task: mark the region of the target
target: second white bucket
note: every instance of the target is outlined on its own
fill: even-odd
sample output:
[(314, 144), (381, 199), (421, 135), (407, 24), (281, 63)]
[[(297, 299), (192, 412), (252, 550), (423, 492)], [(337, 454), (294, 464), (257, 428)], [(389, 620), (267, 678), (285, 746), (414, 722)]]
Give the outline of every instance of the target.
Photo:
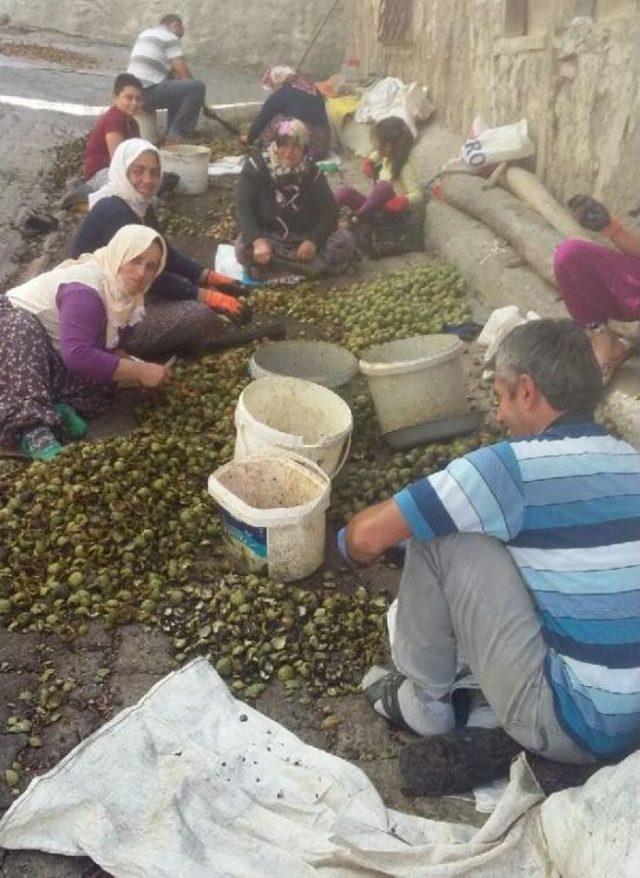
[(363, 352), (359, 365), (368, 382), (380, 426), (388, 441), (397, 448), (467, 431), (476, 427), (477, 416), (469, 411), (466, 395), (462, 362), (463, 343), (455, 336), (445, 333), (401, 339), (372, 347)]
[(159, 134), (156, 111), (152, 110), (141, 112), (136, 118), (139, 128), (141, 138), (150, 142), (156, 146), (160, 139)]
[(253, 453), (279, 448), (293, 451), (318, 464), (329, 477), (335, 476), (343, 466), (349, 453), (353, 422), (351, 410), (341, 397), (321, 385), (295, 378), (265, 377), (254, 381), (246, 387), (239, 398), (235, 412), (236, 438), (234, 460), (241, 460)]
[(287, 582), (301, 579), (313, 573), (323, 562), (325, 542), (325, 514), (329, 504), (331, 484), (329, 477), (314, 463), (298, 455), (280, 451), (257, 454), (240, 461), (233, 461), (216, 470), (209, 478), (208, 491), (219, 505), (227, 550), (241, 567), (254, 571), (267, 570), (271, 577)]
[(208, 168), (210, 157), (210, 151), (207, 147), (187, 144), (167, 146), (160, 150), (161, 161), (163, 173), (171, 172), (176, 174), (180, 177), (176, 190), (179, 194), (198, 195), (206, 192), (208, 185)]

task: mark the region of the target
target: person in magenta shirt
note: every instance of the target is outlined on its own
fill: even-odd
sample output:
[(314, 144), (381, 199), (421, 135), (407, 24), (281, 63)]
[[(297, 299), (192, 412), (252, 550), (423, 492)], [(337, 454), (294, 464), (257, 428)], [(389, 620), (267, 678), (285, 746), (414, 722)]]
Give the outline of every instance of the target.
[(625, 228), (619, 220), (612, 218), (607, 208), (599, 201), (584, 195), (575, 195), (569, 202), (570, 210), (585, 229), (597, 232), (610, 241), (616, 250), (591, 241), (577, 238), (568, 239), (556, 248), (554, 256), (554, 271), (558, 289), (572, 318), (588, 334), (605, 383), (609, 381), (617, 368), (637, 352), (638, 344), (609, 327), (609, 321), (633, 322), (640, 319), (640, 235), (638, 231)]
[(83, 418), (96, 416), (109, 408), (117, 382), (136, 383), (144, 387), (157, 387), (169, 379), (169, 370), (159, 364), (130, 358), (122, 350), (128, 331), (144, 317), (144, 298), (153, 281), (164, 270), (167, 246), (155, 230), (142, 225), (133, 224), (122, 227), (104, 248), (75, 260), (67, 260), (56, 268), (13, 288), (0, 298), (0, 446), (19, 446), (33, 460), (50, 460), (63, 450), (63, 440), (81, 437), (87, 428)]

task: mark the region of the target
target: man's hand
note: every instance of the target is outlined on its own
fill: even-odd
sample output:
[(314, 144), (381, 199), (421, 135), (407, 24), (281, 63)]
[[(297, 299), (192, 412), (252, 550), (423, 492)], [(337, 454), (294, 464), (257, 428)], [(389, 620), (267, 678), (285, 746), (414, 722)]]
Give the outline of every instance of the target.
[(272, 255), (272, 249), (266, 238), (259, 238), (254, 241), (253, 246), (253, 258), (257, 265), (267, 265), (271, 261)]
[(351, 520), (339, 540), (338, 547), (344, 559), (360, 565), (374, 563), (377, 558), (392, 546), (411, 537), (411, 530), (394, 499), (390, 498), (357, 513)]
[(183, 56), (170, 60), (172, 78), (178, 80), (184, 80), (193, 78), (190, 70)]
[(317, 245), (312, 240), (305, 240), (299, 245), (296, 256), (299, 261), (304, 263), (311, 262), (317, 254)]
[(611, 216), (607, 208), (600, 202), (588, 196), (578, 194), (572, 197), (567, 203), (570, 210), (577, 221), (585, 228), (589, 230), (599, 232), (609, 225), (611, 221)]
[(240, 144), (244, 146), (248, 145), (249, 142), (248, 135), (244, 134), (242, 134), (238, 136), (238, 140)]

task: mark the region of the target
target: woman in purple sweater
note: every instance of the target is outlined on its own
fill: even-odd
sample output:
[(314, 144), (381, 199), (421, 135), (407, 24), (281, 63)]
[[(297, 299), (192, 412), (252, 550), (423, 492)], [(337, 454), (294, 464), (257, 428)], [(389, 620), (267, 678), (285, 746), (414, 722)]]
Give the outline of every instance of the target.
[(162, 365), (128, 358), (119, 348), (130, 329), (144, 316), (144, 295), (166, 264), (166, 245), (156, 231), (141, 225), (128, 225), (119, 230), (106, 247), (61, 265), (10, 290), (0, 298), (0, 446), (19, 446), (32, 459), (48, 461), (64, 449), (61, 443), (65, 438), (80, 438), (87, 428), (83, 418), (97, 415), (108, 409), (117, 382), (134, 382), (144, 387), (157, 387), (169, 379), (169, 371)]

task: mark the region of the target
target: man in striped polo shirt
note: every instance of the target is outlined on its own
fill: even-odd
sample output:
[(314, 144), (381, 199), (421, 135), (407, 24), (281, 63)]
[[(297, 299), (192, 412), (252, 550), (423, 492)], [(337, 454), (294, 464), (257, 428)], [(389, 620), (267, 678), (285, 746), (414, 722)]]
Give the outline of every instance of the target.
[(205, 86), (203, 82), (194, 79), (185, 60), (180, 41), (186, 30), (180, 16), (172, 13), (164, 16), (158, 26), (144, 31), (139, 35), (132, 49), (127, 71), (141, 80), (144, 86), (144, 105), (147, 110), (166, 108), (168, 112), (166, 143), (181, 143), (194, 133), (200, 112), (205, 100)]
[[(601, 392), (601, 375), (586, 335), (570, 321), (537, 320), (517, 328), (502, 342), (496, 358), (495, 390), (499, 417), (513, 438), (455, 459), (446, 469), (409, 485), (393, 498), (358, 513), (338, 536), (343, 556), (356, 563), (369, 564), (394, 543), (409, 539), (390, 644), (396, 671), (372, 667), (362, 684), (376, 711), (424, 736), (451, 731), (456, 723), (450, 697), (461, 664), (467, 664), (502, 728), (522, 746), (552, 760), (579, 763), (620, 756), (640, 746), (640, 456), (629, 444), (608, 434), (591, 416)], [(489, 726), (486, 712), (472, 710), (467, 724)]]

